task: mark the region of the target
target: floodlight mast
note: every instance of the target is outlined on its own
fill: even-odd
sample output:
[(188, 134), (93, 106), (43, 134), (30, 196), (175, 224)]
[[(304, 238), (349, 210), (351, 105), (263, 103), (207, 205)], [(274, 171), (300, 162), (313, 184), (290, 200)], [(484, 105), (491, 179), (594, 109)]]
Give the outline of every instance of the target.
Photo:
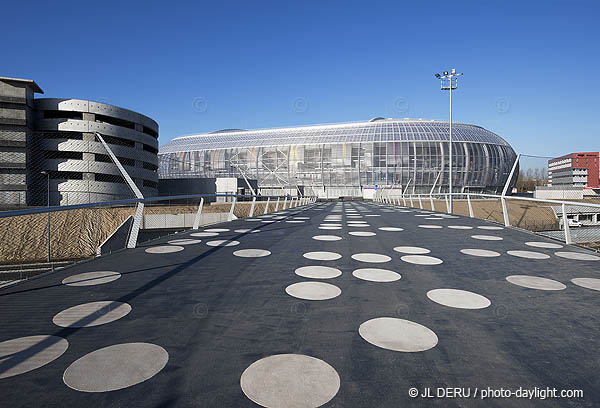
[(453, 198), (452, 194), (453, 186), (453, 162), (452, 118), (452, 90), (457, 89), (457, 84), (458, 78), (456, 77), (463, 75), (462, 73), (457, 73), (453, 67), (450, 72), (446, 71), (443, 72), (443, 76), (438, 73), (434, 76), (441, 81), (441, 90), (449, 90), (449, 106), (450, 104), (449, 113), (449, 205), (448, 212), (453, 213)]

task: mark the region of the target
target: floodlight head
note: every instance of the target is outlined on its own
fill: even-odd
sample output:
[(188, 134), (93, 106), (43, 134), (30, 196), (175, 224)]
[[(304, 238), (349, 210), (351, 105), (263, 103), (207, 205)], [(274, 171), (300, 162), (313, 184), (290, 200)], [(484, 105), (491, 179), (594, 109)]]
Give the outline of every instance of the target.
[(435, 77), (439, 79), (441, 76), (438, 72), (437, 74), (436, 72)]
[(452, 68), (454, 69), (451, 69), (451, 73), (454, 74), (456, 73), (456, 69)]
[(446, 71), (444, 71), (444, 75), (448, 75), (448, 72)]

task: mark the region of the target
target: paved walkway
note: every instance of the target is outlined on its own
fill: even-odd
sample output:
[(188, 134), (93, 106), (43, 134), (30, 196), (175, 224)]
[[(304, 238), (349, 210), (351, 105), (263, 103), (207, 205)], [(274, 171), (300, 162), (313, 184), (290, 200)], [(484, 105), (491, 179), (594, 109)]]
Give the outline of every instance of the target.
[[(599, 355), (600, 343), (600, 257), (581, 249), (480, 220), (371, 203), (323, 203), (183, 233), (68, 268), (0, 290), (0, 406), (91, 407), (142, 407), (165, 406), (198, 407), (297, 407), (507, 406), (600, 407)], [(491, 398), (481, 401), (482, 396), (496, 390), (516, 391), (523, 390), (569, 390), (583, 390), (582, 398)], [(413, 386), (420, 393), (440, 394), (439, 388), (457, 387), (469, 397), (431, 398), (408, 396)]]

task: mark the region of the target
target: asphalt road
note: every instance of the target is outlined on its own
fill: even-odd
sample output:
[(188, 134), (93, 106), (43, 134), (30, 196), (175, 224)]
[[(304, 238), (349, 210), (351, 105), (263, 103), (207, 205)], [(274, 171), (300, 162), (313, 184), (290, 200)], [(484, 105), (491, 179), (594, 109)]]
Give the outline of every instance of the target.
[[(600, 291), (578, 286), (571, 279), (600, 277), (600, 261), (561, 258), (556, 251), (590, 254), (580, 248), (566, 246), (560, 249), (530, 247), (525, 242), (557, 243), (551, 240), (513, 229), (486, 230), (477, 227), (495, 225), (482, 220), (461, 217), (430, 220), (419, 210), (370, 203), (338, 202), (286, 210), (281, 219), (257, 217), (259, 221), (238, 220), (209, 227), (229, 229), (212, 237), (193, 237), (189, 231), (156, 240), (135, 249), (122, 251), (0, 290), (0, 391), (2, 407), (142, 407), (165, 406), (190, 407), (257, 407), (253, 400), (277, 400), (279, 406), (304, 406), (321, 398), (325, 407), (392, 407), (417, 406), (470, 407), (600, 407)], [(394, 334), (403, 341), (380, 346), (364, 339), (379, 335), (361, 324), (383, 316), (418, 323), (436, 334), (436, 344), (425, 345), (432, 339), (407, 331)], [(256, 378), (248, 367), (266, 357), (284, 354), (314, 357), (334, 369), (321, 374), (294, 366), (276, 374), (276, 380), (263, 373)], [(427, 292), (437, 289), (459, 289), (480, 295), (490, 303), (474, 309), (451, 307), (430, 300)], [(482, 393), (498, 390), (583, 390), (583, 398), (481, 398)], [(328, 300), (306, 300), (289, 295), (286, 290), (291, 284), (310, 281), (328, 283), (342, 291)], [(98, 285), (72, 286), (61, 283), (66, 277), (94, 271), (120, 272), (120, 278)], [(515, 274), (549, 278), (567, 286), (561, 290), (539, 290), (516, 285), (505, 279)], [(381, 268), (401, 274), (401, 279), (388, 282), (365, 281), (352, 275), (358, 268)], [(393, 250), (400, 246), (413, 246), (431, 251), (424, 255), (444, 262), (432, 265), (413, 264), (400, 259), (407, 254)], [(296, 275), (295, 269), (305, 266), (325, 266), (338, 269), (342, 275), (328, 279), (313, 279)], [(91, 315), (57, 314), (75, 306), (99, 301), (110, 301), (109, 306)], [(146, 253), (149, 248), (164, 246), (173, 239), (198, 239), (202, 242), (182, 245), (183, 250), (171, 253)], [(17, 353), (11, 340), (37, 335), (54, 335)], [(381, 263), (357, 261), (352, 254), (384, 254), (392, 259)], [(325, 250), (342, 256), (334, 260), (310, 260), (303, 254)], [(100, 349), (126, 343), (134, 346), (91, 358), (85, 356)], [(269, 250), (269, 256), (237, 257), (233, 252), (245, 249)], [(447, 388), (460, 388), (468, 397), (441, 398), (436, 395)], [(547, 255), (543, 260), (511, 256), (507, 251), (528, 251)], [(480, 257), (459, 252), (463, 249), (480, 249), (497, 252), (500, 256)], [(53, 360), (28, 372), (27, 366), (54, 352)], [(56, 323), (74, 321), (76, 325), (102, 323), (103, 317), (111, 321), (91, 327), (62, 327)], [(389, 349), (400, 345), (422, 347), (426, 350), (406, 352)], [(214, 240), (238, 241), (236, 246), (208, 246)], [(336, 241), (315, 240), (315, 235), (333, 235), (343, 238)], [(473, 239), (472, 235), (498, 236), (501, 240)], [(372, 236), (351, 236), (350, 231), (373, 232)], [(321, 229), (322, 224), (341, 224), (339, 229)], [(384, 231), (379, 227), (400, 227), (403, 231)], [(294, 393), (296, 381), (306, 398)], [(412, 399), (408, 390), (416, 388), (420, 395)], [(159, 347), (137, 350), (138, 343)], [(348, 226), (348, 221), (362, 221), (364, 226)], [(247, 372), (246, 390), (239, 383)], [(443, 228), (423, 228), (418, 225), (439, 225)], [(428, 388), (433, 398), (421, 397)], [(26, 372), (10, 375), (19, 367)], [(457, 302), (474, 300), (458, 296)], [(261, 230), (240, 233), (236, 229)], [(447, 228), (459, 225), (474, 229)]]

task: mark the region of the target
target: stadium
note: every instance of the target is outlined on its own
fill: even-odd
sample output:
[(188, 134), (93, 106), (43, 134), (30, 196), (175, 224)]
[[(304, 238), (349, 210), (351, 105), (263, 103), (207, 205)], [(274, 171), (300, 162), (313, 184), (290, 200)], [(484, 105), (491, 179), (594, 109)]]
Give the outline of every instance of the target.
[[(322, 197), (360, 196), (368, 197), (375, 188), (385, 188), (412, 193), (443, 193), (449, 191), (449, 123), (427, 120), (373, 118), (366, 122), (347, 123), (258, 130), (227, 129), (210, 133), (178, 137), (159, 148), (159, 179), (194, 178), (236, 177), (257, 180), (260, 194), (272, 194), (283, 189), (292, 195), (297, 192)], [(504, 139), (490, 131), (472, 124), (453, 123), (453, 192), (502, 192), (516, 157), (514, 150)]]

